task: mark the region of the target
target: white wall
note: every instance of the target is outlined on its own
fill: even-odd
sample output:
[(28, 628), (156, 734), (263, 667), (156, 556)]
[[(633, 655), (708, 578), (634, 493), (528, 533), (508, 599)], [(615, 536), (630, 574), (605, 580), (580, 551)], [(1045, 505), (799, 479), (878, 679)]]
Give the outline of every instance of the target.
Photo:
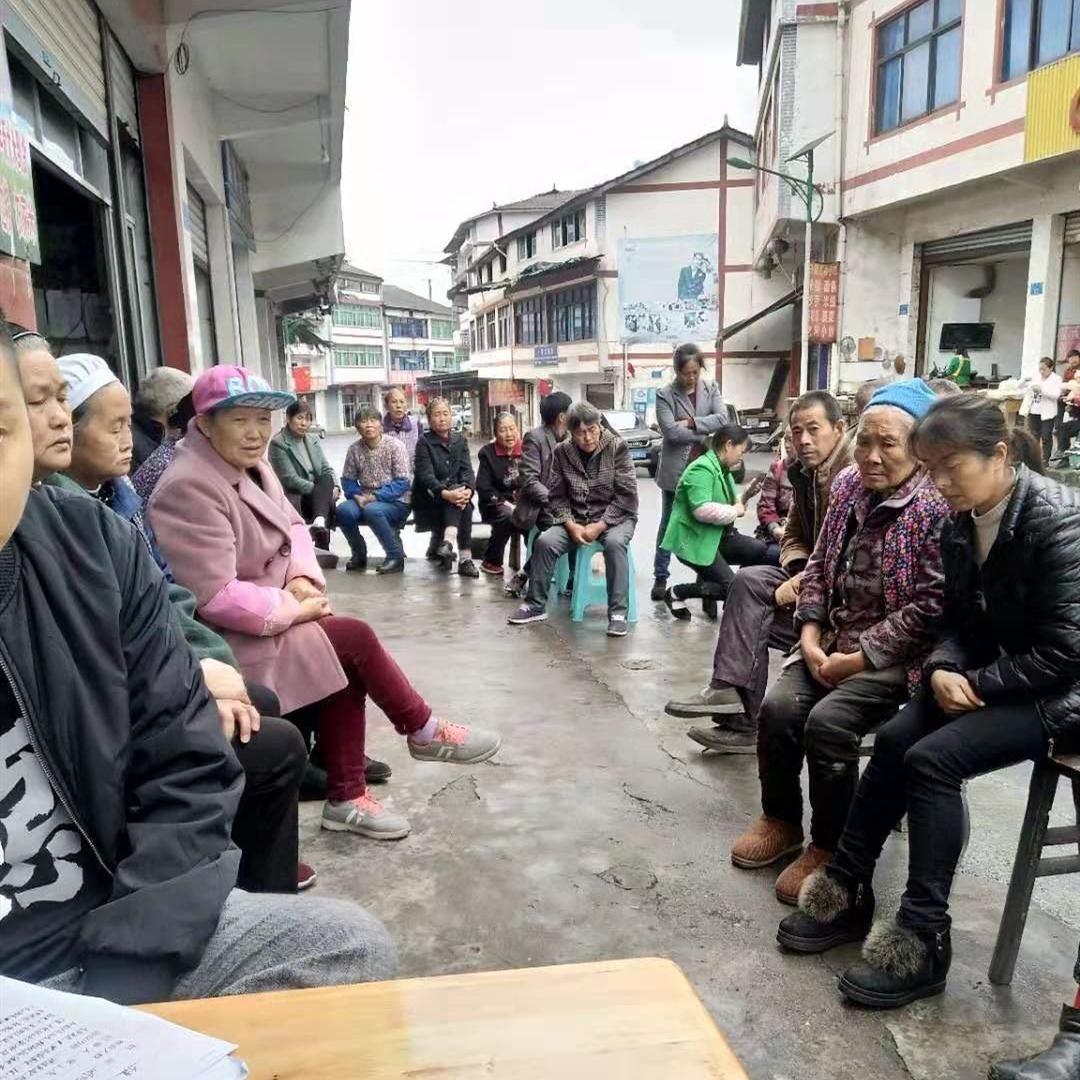
[[(1066, 246), (1064, 254), (1060, 305), (1058, 322), (1060, 327), (1071, 326), (1080, 326), (1080, 244)], [(1059, 347), (1056, 353), (1056, 360), (1062, 361), (1067, 348)]]
[(995, 262), (996, 281), (994, 291), (984, 299), (970, 298), (965, 294), (985, 283), (986, 275), (982, 264), (929, 267), (929, 280), (926, 355), (928, 367), (933, 364), (943, 367), (951, 355), (951, 350), (942, 351), (938, 348), (942, 325), (946, 322), (994, 322), (994, 331), (991, 349), (971, 351), (972, 369), (986, 377), (990, 377), (992, 365), (996, 363), (1001, 377), (1019, 376), (1024, 333), (1028, 267), (1026, 257)]

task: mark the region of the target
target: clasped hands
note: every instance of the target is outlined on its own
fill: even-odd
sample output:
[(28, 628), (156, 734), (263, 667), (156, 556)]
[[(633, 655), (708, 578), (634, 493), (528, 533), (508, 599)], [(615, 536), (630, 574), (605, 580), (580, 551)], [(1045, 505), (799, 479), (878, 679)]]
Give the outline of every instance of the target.
[(832, 689), (848, 678), (867, 669), (866, 657), (861, 650), (851, 653), (834, 653), (828, 656), (821, 647), (821, 626), (816, 623), (805, 623), (800, 632), (800, 647), (803, 659), (814, 679), (822, 685)]
[(447, 488), (440, 493), (442, 498), (449, 503), (462, 509), (470, 502), (472, 495), (472, 490), (467, 487)]
[(564, 525), (565, 530), (576, 545), (584, 546), (596, 542), (606, 529), (606, 523), (599, 521), (586, 526), (573, 521), (567, 521)]

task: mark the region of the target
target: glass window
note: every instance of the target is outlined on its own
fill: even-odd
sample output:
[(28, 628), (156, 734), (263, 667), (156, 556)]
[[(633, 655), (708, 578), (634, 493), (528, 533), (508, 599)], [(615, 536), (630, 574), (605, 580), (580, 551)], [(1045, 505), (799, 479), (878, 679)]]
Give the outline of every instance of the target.
[(408, 338), (427, 338), (426, 320), (401, 316), (389, 316), (389, 333), (391, 337)]
[(382, 322), (381, 311), (373, 305), (345, 304), (337, 304), (332, 311), (332, 320), (334, 325), (342, 327), (361, 328), (381, 328)]
[(453, 326), (449, 321), (437, 319), (432, 319), (430, 322), (430, 337), (437, 339), (452, 339), (453, 335)]
[(934, 98), (931, 108), (936, 109), (955, 102), (958, 98), (960, 71), (961, 36), (962, 30), (959, 26), (937, 38), (936, 49), (936, 69), (933, 82), (934, 88)]
[(877, 31), (876, 132), (882, 133), (957, 101), (959, 97), (961, 27), (962, 4), (959, 0), (924, 0), (879, 26)]
[(498, 326), (497, 347), (502, 348), (507, 347), (510, 343), (510, 305), (504, 305), (498, 309)]
[(1070, 23), (1072, 14), (1068, 0), (1044, 0), (1039, 5), (1039, 18), (1037, 56), (1037, 64), (1041, 65), (1063, 56), (1069, 51)]
[(537, 233), (534, 232), (517, 238), (517, 255), (519, 260), (526, 260), (533, 257), (536, 252)]
[(1005, 81), (1015, 79), (1040, 66), (1080, 50), (1080, 0), (1005, 0), (1003, 44), (1000, 77)]
[(390, 362), (391, 370), (406, 372), (429, 370), (428, 352), (424, 350), (392, 350), (390, 352)]
[(544, 343), (543, 324), (543, 306), (541, 297), (532, 297), (526, 300), (520, 301), (514, 304), (515, 333), (515, 340), (518, 345), (534, 345)]
[(383, 366), (383, 352), (381, 348), (376, 346), (363, 346), (351, 348), (334, 348), (334, 366), (339, 367), (357, 367), (374, 368)]

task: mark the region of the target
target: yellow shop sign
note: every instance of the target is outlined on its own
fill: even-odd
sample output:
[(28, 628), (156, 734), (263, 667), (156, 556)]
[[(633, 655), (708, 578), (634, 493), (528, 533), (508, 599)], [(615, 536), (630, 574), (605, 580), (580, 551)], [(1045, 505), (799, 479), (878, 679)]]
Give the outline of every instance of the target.
[(1031, 162), (1070, 152), (1080, 151), (1080, 53), (1029, 73), (1027, 84), (1028, 88), (1025, 132), (1025, 162)]

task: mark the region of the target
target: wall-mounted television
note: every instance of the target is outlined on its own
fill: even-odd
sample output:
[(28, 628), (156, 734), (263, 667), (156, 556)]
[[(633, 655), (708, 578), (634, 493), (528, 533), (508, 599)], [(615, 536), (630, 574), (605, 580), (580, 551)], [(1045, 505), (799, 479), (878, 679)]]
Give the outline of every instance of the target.
[(970, 350), (990, 350), (995, 323), (944, 323), (941, 329), (939, 350), (953, 352), (959, 348), (966, 348)]

